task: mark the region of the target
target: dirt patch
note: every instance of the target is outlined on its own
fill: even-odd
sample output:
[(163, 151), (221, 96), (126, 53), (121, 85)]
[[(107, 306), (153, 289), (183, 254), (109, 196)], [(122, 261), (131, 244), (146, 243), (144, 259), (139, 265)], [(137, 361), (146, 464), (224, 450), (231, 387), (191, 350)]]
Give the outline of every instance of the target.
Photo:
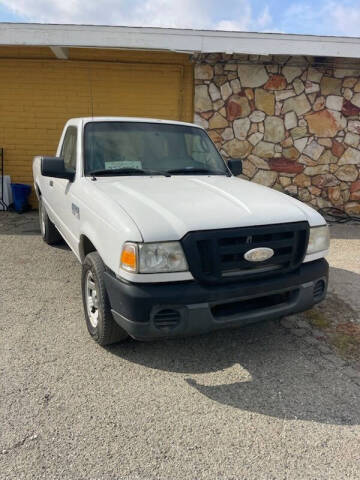
[(353, 309), (350, 305), (341, 299), (334, 293), (329, 293), (327, 299), (323, 302), (310, 310), (302, 314), (303, 319), (307, 321), (312, 327), (319, 330), (319, 337), (324, 341), (333, 346), (340, 357), (354, 364), (360, 371), (360, 324), (359, 313)]

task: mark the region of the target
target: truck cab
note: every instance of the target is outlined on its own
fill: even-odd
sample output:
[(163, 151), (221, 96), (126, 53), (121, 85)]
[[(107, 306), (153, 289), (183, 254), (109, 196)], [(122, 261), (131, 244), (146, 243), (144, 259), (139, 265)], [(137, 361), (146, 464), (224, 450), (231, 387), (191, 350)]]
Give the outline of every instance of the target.
[(325, 298), (328, 279), (328, 265), (325, 259), (329, 245), (329, 232), (324, 218), (315, 210), (293, 198), (269, 188), (241, 179), (241, 159), (223, 159), (204, 129), (194, 124), (152, 119), (117, 117), (92, 117), (69, 120), (64, 128), (55, 157), (35, 157), (33, 165), (34, 183), (39, 202), (39, 219), (43, 238), (49, 245), (64, 239), (82, 264), (82, 290), (85, 318), (90, 335), (102, 345), (122, 340), (130, 336), (137, 339), (149, 339), (197, 334), (279, 317), (306, 310)]

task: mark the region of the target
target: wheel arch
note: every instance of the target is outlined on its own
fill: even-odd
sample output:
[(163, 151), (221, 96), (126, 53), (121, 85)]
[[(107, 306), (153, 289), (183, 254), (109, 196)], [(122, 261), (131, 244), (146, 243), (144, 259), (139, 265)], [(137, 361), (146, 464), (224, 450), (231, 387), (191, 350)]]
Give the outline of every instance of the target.
[(80, 236), (79, 249), (79, 253), (82, 264), (88, 254), (95, 251), (96, 252), (98, 251), (96, 247), (90, 238), (85, 234), (81, 234)]
[(35, 183), (35, 193), (39, 201), (40, 197), (41, 199), (42, 194), (39, 186), (38, 183)]

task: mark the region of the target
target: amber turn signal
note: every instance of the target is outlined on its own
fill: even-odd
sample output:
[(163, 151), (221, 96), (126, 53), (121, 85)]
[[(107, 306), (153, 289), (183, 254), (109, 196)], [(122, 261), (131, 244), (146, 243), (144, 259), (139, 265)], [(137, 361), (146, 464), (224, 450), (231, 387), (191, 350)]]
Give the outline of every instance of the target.
[(122, 250), (121, 257), (120, 265), (123, 269), (128, 271), (135, 272), (137, 271), (137, 245), (132, 243), (125, 243)]

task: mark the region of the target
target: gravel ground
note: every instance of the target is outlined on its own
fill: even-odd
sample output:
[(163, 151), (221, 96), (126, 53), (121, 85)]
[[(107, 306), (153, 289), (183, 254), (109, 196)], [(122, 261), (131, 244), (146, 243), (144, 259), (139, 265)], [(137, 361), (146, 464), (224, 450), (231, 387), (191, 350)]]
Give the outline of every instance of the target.
[(360, 300), (360, 227), (343, 225), (332, 227), (331, 267), (331, 284), (328, 300), (310, 312), (274, 322), (192, 338), (144, 343), (131, 341), (106, 349), (97, 346), (88, 335), (83, 317), (80, 292), (80, 267), (75, 257), (65, 246), (50, 247), (41, 242), (35, 213), (23, 215), (0, 213), (0, 380), (0, 479), (72, 480), (233, 479), (360, 479), (360, 369), (357, 355)]

